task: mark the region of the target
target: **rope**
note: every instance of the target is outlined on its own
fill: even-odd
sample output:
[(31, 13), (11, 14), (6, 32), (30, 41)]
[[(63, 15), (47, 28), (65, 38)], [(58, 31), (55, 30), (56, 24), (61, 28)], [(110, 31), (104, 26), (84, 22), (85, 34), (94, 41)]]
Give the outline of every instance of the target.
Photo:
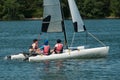
[(71, 48), (74, 42), (75, 36), (75, 31), (73, 34), (72, 41), (70, 46)]
[(48, 36), (50, 35), (47, 33), (43, 34), (46, 36), (44, 36), (46, 41), (47, 40), (50, 38)]
[(40, 38), (41, 34), (38, 35), (38, 40), (40, 40)]
[(94, 38), (94, 39), (104, 46), (106, 46), (104, 43), (97, 38), (92, 34), (89, 32), (87, 33)]

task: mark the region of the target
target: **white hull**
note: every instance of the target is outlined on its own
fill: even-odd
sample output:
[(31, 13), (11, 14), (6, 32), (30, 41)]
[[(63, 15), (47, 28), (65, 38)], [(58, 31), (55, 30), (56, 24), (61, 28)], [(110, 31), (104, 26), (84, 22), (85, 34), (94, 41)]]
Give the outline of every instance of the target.
[[(45, 60), (53, 60), (64, 59), (77, 58), (81, 59), (92, 58), (97, 58), (106, 57), (108, 53), (109, 49), (109, 46), (105, 47), (101, 47), (95, 48), (84, 49), (84, 45), (83, 47), (75, 48), (79, 50), (72, 50), (74, 51), (69, 50), (65, 50), (64, 53), (58, 54), (52, 54), (48, 56), (42, 55), (32, 56), (27, 59), (31, 62), (39, 62)], [(22, 60), (26, 59), (26, 58), (25, 54), (21, 53), (14, 55), (6, 56), (5, 59), (9, 59), (13, 60), (17, 59)], [(75, 49), (74, 47), (73, 49)]]
[(14, 55), (6, 56), (5, 59), (15, 60), (15, 59), (19, 60), (17, 59), (22, 60), (23, 60), (27, 57), (22, 53), (21, 53)]
[(82, 58), (80, 59), (89, 58), (95, 58), (106, 57), (107, 54), (109, 50), (109, 47), (100, 47), (96, 48), (92, 48), (88, 49), (76, 50), (72, 51), (68, 50), (65, 52), (61, 54), (53, 54), (48, 56), (42, 55), (33, 56), (29, 57), (29, 61), (32, 62), (39, 62), (45, 60), (55, 60), (62, 59), (77, 58)]

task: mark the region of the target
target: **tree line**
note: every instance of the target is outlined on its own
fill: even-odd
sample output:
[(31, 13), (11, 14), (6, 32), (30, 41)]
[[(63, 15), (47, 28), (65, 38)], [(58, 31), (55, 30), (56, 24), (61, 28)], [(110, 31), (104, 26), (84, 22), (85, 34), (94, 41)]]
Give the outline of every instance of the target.
[[(41, 18), (43, 14), (43, 0), (0, 0), (0, 20), (23, 20), (27, 18)], [(120, 1), (118, 0), (75, 0), (77, 4), (77, 5), (82, 17), (85, 18), (104, 18), (108, 17), (113, 18), (120, 18)], [(61, 0), (62, 3), (61, 3), (65, 17), (65, 18), (69, 18), (70, 17), (70, 13), (68, 5), (67, 0)]]

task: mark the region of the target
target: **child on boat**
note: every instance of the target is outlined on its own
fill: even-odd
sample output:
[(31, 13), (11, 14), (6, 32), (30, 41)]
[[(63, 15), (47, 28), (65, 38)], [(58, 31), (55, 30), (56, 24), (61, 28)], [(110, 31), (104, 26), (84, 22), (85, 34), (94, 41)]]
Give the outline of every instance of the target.
[(31, 47), (30, 45), (29, 51), (30, 53), (41, 54), (41, 51), (38, 47), (38, 40), (36, 39), (34, 39), (32, 45)]
[(46, 41), (45, 39), (44, 43), (45, 44), (41, 46), (40, 49), (41, 50), (42, 50), (43, 55), (50, 55), (50, 46), (47, 39)]
[(29, 48), (29, 53), (35, 52), (33, 50), (33, 47), (31, 45)]
[(60, 39), (57, 39), (57, 43), (56, 43), (54, 48), (52, 52), (53, 53), (58, 54), (63, 52), (63, 44), (62, 44)]

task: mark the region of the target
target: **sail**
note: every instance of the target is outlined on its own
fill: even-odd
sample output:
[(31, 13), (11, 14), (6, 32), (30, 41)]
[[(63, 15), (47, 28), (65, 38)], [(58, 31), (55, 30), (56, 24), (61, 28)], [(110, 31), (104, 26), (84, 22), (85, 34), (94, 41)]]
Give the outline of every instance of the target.
[(74, 0), (68, 0), (68, 2), (71, 14), (74, 27), (75, 32), (81, 32), (86, 30), (85, 26), (81, 17), (78, 9)]
[(43, 0), (44, 2), (43, 7), (44, 5), (44, 9), (43, 18), (42, 27), (41, 31), (44, 32), (62, 32), (63, 31), (62, 24), (63, 26), (62, 22), (63, 24), (62, 20), (62, 16), (60, 2), (59, 0)]

